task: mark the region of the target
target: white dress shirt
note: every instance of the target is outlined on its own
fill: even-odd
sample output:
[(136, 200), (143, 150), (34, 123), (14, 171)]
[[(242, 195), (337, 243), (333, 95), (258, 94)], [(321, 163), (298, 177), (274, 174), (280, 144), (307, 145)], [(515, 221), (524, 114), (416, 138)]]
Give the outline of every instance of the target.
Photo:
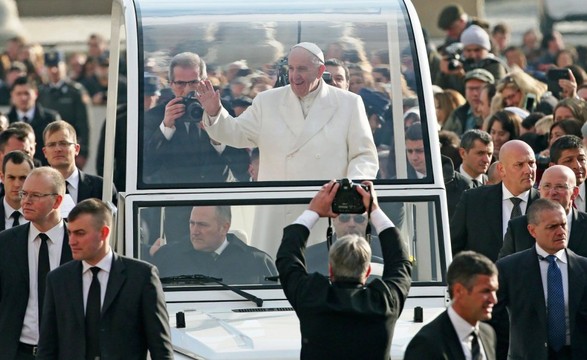
[[(41, 241), (38, 236), (41, 232), (36, 228), (34, 224), (31, 224), (28, 236), (28, 244), (27, 248), (28, 256), (29, 284), (29, 296), (20, 338), (20, 342), (32, 345), (37, 345), (39, 337), (38, 305), (38, 259)], [(60, 265), (63, 244), (63, 240), (66, 229), (63, 221), (60, 221), (57, 225), (44, 233), (50, 238), (47, 242), (49, 255), (50, 270), (53, 270)]]
[[(510, 198), (514, 196), (505, 186), (502, 182), (502, 240), (505, 235), (514, 205)], [(523, 216), (526, 212), (528, 202), (530, 190), (528, 190), (516, 196), (516, 197), (521, 199), (520, 208)]]
[(19, 217), (19, 224), (21, 225), (27, 223), (28, 221), (23, 217), (21, 208), (17, 209), (12, 208), (7, 202), (5, 196), (3, 199), (4, 210), (5, 212), (5, 220), (4, 218), (5, 225), (5, 229), (9, 229), (13, 227), (14, 220), (11, 216), (14, 211), (18, 211), (22, 214)]
[[(566, 331), (566, 345), (570, 344), (569, 310), (568, 305), (569, 294), (568, 273), (568, 261), (565, 249), (563, 249), (552, 255), (557, 257), (557, 264), (560, 268), (562, 279), (564, 296)], [(550, 255), (537, 244), (535, 245), (539, 260), (539, 264), (543, 289), (545, 304), (548, 304), (548, 292), (547, 277), (549, 262), (543, 258), (545, 258)]]
[(80, 169), (76, 168), (75, 169), (71, 175), (66, 179), (66, 192), (69, 192), (69, 195), (72, 199), (75, 205), (78, 201), (79, 187), (79, 180), (80, 182), (79, 170)]
[(479, 331), (479, 327), (477, 323), (476, 326), (472, 326), (470, 323), (465, 320), (450, 306), (447, 311), (450, 320), (457, 334), (459, 340), (461, 344), (463, 351), (466, 360), (472, 360), (472, 339), (471, 332), (476, 331), (478, 338), (478, 342), (480, 350), (480, 359), (486, 359), (485, 353), (482, 342), (480, 338)]
[(113, 253), (111, 249), (107, 255), (103, 258), (95, 265), (89, 265), (86, 261), (82, 261), (82, 274), (83, 290), (84, 314), (86, 309), (87, 304), (87, 300), (90, 287), (93, 277), (92, 271), (89, 269), (95, 266), (100, 268), (101, 270), (98, 274), (98, 279), (100, 283), (100, 297), (101, 299), (100, 304), (103, 305), (107, 286), (112, 264), (113, 258)]

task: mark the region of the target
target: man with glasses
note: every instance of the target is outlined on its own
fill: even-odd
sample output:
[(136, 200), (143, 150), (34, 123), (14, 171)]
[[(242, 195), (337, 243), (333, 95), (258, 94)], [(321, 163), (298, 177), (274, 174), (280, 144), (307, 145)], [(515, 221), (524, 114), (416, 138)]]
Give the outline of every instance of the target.
[[(579, 190), (576, 184), (575, 175), (570, 168), (562, 165), (554, 165), (545, 170), (541, 179), (539, 190), (541, 198), (545, 198), (560, 203), (564, 209), (567, 217), (568, 237), (568, 248), (572, 250), (579, 255), (583, 256), (587, 256), (587, 214), (578, 210), (573, 207), (573, 202), (577, 197)], [(528, 217), (525, 215), (515, 219), (509, 220), (508, 229), (505, 236), (503, 246), (499, 254), (499, 258), (521, 251), (525, 250), (533, 246), (535, 242), (528, 229)]]
[(246, 149), (237, 149), (211, 140), (201, 123), (203, 110), (194, 97), (196, 85), (207, 77), (205, 62), (196, 53), (185, 52), (174, 56), (170, 63), (169, 76), (170, 86), (175, 97), (166, 103), (160, 104), (145, 113), (145, 144), (143, 160), (144, 181), (151, 183), (192, 183), (238, 181), (247, 181), (249, 176), (247, 172), (249, 161)]
[(576, 180), (576, 184), (579, 189), (579, 192), (573, 203), (577, 210), (584, 212), (587, 211), (586, 204), (586, 195), (585, 182), (587, 175), (587, 157), (582, 139), (574, 135), (565, 135), (556, 140), (550, 147), (550, 164), (551, 166), (555, 164), (567, 166), (574, 172)]
[(443, 130), (449, 130), (461, 135), (468, 130), (473, 129), (479, 129), (482, 127), (483, 119), (480, 115), (481, 94), (484, 87), (488, 84), (494, 84), (495, 80), (492, 74), (486, 70), (482, 69), (475, 69), (466, 73), (464, 77), (466, 103), (455, 109), (448, 117), (443, 127)]
[(49, 167), (41, 167), (33, 170), (27, 177), (20, 192), (22, 209), (24, 217), (29, 223), (0, 232), (0, 334), (0, 347), (3, 359), (34, 360), (36, 356), (45, 287), (45, 277), (49, 271), (72, 259), (66, 227), (60, 213), (60, 208), (65, 192), (65, 181), (58, 171)]
[[(86, 174), (76, 167), (75, 159), (80, 153), (80, 144), (78, 144), (76, 132), (73, 126), (66, 121), (60, 120), (48, 124), (43, 133), (44, 143), (43, 152), (48, 161), (50, 166), (60, 172), (66, 182), (66, 192), (71, 198), (74, 204), (89, 198), (93, 198), (102, 199), (103, 181), (102, 177)], [(113, 186), (112, 201), (116, 205), (116, 190)]]

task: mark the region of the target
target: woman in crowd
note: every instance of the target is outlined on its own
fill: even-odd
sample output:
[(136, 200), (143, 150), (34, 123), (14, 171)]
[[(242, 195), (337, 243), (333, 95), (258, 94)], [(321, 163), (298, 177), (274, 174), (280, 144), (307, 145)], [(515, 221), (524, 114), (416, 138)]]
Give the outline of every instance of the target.
[(518, 139), (520, 132), (520, 128), (522, 120), (519, 116), (510, 111), (502, 110), (491, 115), (488, 125), (489, 132), (492, 138), (494, 147), (494, 155), (499, 159), (499, 151), (502, 145), (509, 140)]
[[(535, 97), (535, 104), (537, 104), (542, 96), (547, 90), (547, 85), (535, 79), (521, 69), (515, 69), (498, 83), (497, 87), (497, 91), (501, 96), (504, 107), (512, 106), (521, 108), (525, 108), (527, 98), (531, 96)], [(528, 109), (529, 111), (533, 111), (533, 109)]]
[(577, 120), (582, 123), (585, 123), (587, 120), (587, 102), (574, 98), (567, 98), (558, 102), (553, 112), (554, 118), (554, 122), (560, 121), (564, 119), (573, 119)]
[(434, 95), (437, 119), (440, 129), (442, 129), (445, 122), (449, 115), (458, 107), (463, 105), (466, 101), (464, 97), (458, 92), (454, 90), (450, 89), (446, 89), (442, 92), (436, 93)]

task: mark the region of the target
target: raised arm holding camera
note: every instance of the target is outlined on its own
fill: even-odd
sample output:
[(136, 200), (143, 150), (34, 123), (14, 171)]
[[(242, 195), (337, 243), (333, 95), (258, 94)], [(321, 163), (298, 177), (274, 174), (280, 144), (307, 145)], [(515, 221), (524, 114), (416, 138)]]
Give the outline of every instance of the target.
[(329, 253), (330, 278), (318, 273), (307, 274), (304, 252), (310, 230), (321, 217), (338, 217), (331, 207), (342, 183), (331, 181), (323, 186), (310, 203), (307, 210), (292, 224), (285, 228), (282, 242), (277, 254), (276, 262), (284, 292), (299, 317), (302, 339), (301, 359), (321, 359), (325, 358), (348, 359), (389, 359), (394, 326), (403, 308), (411, 283), (411, 267), (406, 246), (400, 234), (391, 221), (379, 207), (375, 191), (372, 182), (366, 181), (360, 186), (351, 186), (360, 196), (364, 208), (369, 210), (370, 219), (380, 238), (384, 264), (383, 277), (365, 284), (370, 271), (371, 249), (366, 239), (354, 234), (341, 237), (331, 246)]
[(145, 146), (143, 167), (147, 181), (155, 183), (191, 183), (237, 181), (247, 181), (249, 157), (246, 149), (237, 149), (212, 141), (202, 126), (203, 108), (195, 97), (196, 85), (206, 77), (206, 64), (197, 54), (186, 52), (174, 56), (170, 63), (169, 78), (171, 89), (176, 97), (153, 108), (145, 114)]

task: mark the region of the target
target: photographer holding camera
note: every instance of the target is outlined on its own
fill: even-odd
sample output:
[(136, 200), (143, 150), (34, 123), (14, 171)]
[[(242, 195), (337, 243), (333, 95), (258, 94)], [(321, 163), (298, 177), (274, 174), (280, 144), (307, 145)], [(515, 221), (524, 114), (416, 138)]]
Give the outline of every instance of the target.
[(207, 77), (205, 62), (196, 53), (184, 52), (174, 56), (170, 63), (169, 76), (170, 87), (176, 97), (167, 102), (157, 106), (145, 113), (145, 145), (143, 161), (144, 174), (148, 181), (156, 183), (189, 183), (237, 181), (247, 181), (249, 176), (247, 171), (249, 160), (247, 150), (227, 146), (211, 140), (201, 124), (203, 109), (194, 95), (197, 84)]
[(464, 78), (466, 73), (474, 69), (484, 69), (490, 72), (493, 76), (496, 82), (505, 77), (509, 70), (506, 64), (500, 59), (491, 53), (491, 43), (489, 35), (482, 27), (475, 25), (471, 25), (462, 32), (460, 39), (460, 43), (455, 43), (445, 48), (444, 52), (444, 56), (440, 64), (440, 71), (436, 80), (434, 83), (444, 89), (450, 88), (458, 91), (464, 95)]
[(307, 274), (304, 252), (310, 230), (321, 217), (338, 217), (337, 213), (333, 212), (333, 205), (341, 184), (332, 180), (323, 186), (310, 203), (307, 210), (292, 224), (285, 228), (282, 242), (276, 257), (276, 262), (284, 292), (299, 317), (302, 339), (301, 359), (389, 359), (394, 326), (403, 308), (411, 283), (411, 268), (406, 247), (399, 232), (391, 221), (379, 207), (372, 181), (362, 182), (368, 188), (351, 184), (350, 190), (357, 192), (364, 208), (369, 209), (370, 220), (379, 235), (384, 263), (382, 279), (375, 279), (366, 285), (366, 279), (370, 272), (371, 249), (366, 240), (358, 235), (349, 235), (338, 238), (329, 251), (330, 278), (318, 273)]

